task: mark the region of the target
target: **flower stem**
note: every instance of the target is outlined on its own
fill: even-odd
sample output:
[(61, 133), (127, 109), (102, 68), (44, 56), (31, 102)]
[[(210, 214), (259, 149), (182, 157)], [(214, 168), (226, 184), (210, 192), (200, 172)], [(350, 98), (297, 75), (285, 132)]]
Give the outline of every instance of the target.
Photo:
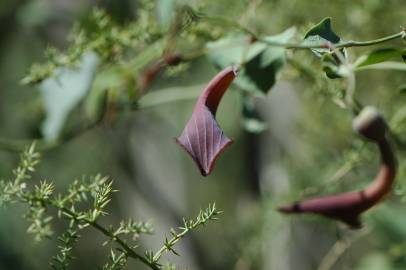
[(405, 30), (402, 30), (401, 32), (391, 35), (373, 40), (367, 41), (348, 41), (336, 44), (335, 45), (336, 48), (340, 48), (357, 47), (362, 47), (374, 45), (386, 42), (392, 40), (404, 37), (406, 32)]

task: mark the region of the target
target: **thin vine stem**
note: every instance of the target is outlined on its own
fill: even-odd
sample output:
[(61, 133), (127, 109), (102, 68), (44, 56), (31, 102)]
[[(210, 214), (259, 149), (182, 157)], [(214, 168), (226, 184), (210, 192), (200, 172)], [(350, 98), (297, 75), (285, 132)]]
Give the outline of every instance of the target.
[[(357, 47), (362, 47), (375, 45), (396, 39), (401, 38), (405, 35), (405, 29), (400, 32), (392, 35), (377, 39), (368, 41), (346, 41), (335, 44), (334, 43), (334, 47), (338, 49), (342, 48)], [(312, 45), (297, 43), (285, 43), (266, 40), (259, 38), (258, 40), (263, 43), (265, 43), (270, 46), (276, 46), (285, 47), (288, 49), (307, 49), (328, 48), (329, 46), (329, 42), (325, 42), (317, 44)]]
[[(200, 18), (206, 20), (225, 24), (235, 28), (250, 35), (259, 42), (264, 43), (270, 46), (280, 47), (284, 47), (288, 49), (310, 49), (325, 48), (329, 48), (330, 46), (329, 42), (323, 42), (316, 44), (294, 43), (273, 41), (267, 40), (261, 37), (249, 28), (244, 26), (238, 22), (221, 16), (216, 16), (200, 15), (199, 19)], [(353, 40), (341, 42), (340, 43), (334, 44), (335, 48), (362, 47), (368, 46), (375, 45), (396, 39), (403, 38), (406, 36), (406, 29), (402, 29), (402, 31), (391, 35), (376, 39), (367, 41), (353, 41)]]
[(340, 48), (357, 47), (362, 47), (374, 45), (382, 43), (396, 39), (403, 38), (405, 37), (406, 31), (404, 28), (401, 32), (391, 35), (376, 39), (368, 41), (352, 41), (352, 40), (336, 44), (335, 45), (336, 48)]

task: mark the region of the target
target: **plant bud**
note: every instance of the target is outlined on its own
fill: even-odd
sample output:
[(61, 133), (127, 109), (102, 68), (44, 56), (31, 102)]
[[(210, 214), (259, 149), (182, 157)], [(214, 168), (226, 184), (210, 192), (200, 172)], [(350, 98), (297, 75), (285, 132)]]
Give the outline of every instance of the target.
[(375, 141), (380, 141), (385, 138), (386, 130), (387, 132), (387, 125), (383, 117), (375, 107), (369, 106), (364, 108), (354, 120), (352, 125), (354, 130), (355, 131), (363, 136), (368, 139)]

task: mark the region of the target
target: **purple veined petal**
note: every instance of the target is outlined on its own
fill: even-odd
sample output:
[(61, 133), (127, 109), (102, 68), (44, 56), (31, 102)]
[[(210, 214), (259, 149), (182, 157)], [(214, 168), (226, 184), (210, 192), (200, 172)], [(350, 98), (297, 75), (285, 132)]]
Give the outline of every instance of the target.
[(197, 101), (195, 108), (191, 117), (180, 136), (175, 140), (179, 145), (183, 147), (196, 163), (199, 168), (202, 175), (206, 176), (210, 174), (213, 168), (215, 162), (218, 157), (233, 141), (225, 136), (218, 124), (215, 118), (216, 111), (222, 97), (236, 76), (237, 72), (234, 67), (228, 67), (216, 75), (209, 83)]

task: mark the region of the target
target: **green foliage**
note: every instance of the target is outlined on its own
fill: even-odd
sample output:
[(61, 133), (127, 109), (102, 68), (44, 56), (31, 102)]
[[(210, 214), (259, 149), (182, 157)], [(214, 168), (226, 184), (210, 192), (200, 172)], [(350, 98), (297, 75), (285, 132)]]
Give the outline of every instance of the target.
[[(235, 82), (238, 87), (247, 92), (259, 96), (265, 96), (275, 83), (277, 77), (285, 62), (285, 48), (268, 47), (267, 45), (260, 41), (251, 42), (249, 36), (230, 36), (207, 44), (209, 51), (208, 57), (217, 67), (224, 68), (231, 65), (241, 66), (241, 70)], [(263, 40), (267, 42), (277, 42), (286, 43), (292, 38), (295, 32), (295, 28), (291, 28), (278, 35), (264, 37)]]
[(205, 226), (209, 221), (213, 221), (218, 220), (218, 216), (223, 212), (217, 210), (215, 204), (213, 204), (208, 206), (208, 208), (204, 210), (200, 210), (198, 216), (194, 219), (189, 220), (183, 219), (183, 226), (179, 227), (180, 232), (177, 232), (173, 229), (170, 230), (172, 237), (171, 239), (165, 238), (164, 243), (161, 249), (156, 252), (153, 256), (149, 256), (151, 264), (157, 264), (163, 254), (167, 251), (179, 256), (179, 255), (174, 249), (174, 245), (189, 232), (201, 226)]
[(125, 252), (123, 252), (118, 255), (112, 250), (111, 251), (110, 255), (109, 260), (110, 258), (110, 263), (106, 263), (103, 267), (102, 269), (105, 270), (120, 270), (125, 269), (125, 268), (127, 264), (127, 256)]
[[(222, 68), (232, 65), (240, 67), (240, 73), (234, 84), (240, 89), (250, 95), (262, 97), (271, 89), (280, 75), (286, 61), (286, 48), (308, 48), (321, 57), (322, 67), (328, 77), (335, 79), (352, 77), (354, 67), (349, 64), (346, 54), (346, 47), (373, 45), (403, 36), (398, 34), (374, 41), (360, 42), (350, 41), (344, 43), (331, 27), (331, 18), (324, 19), (306, 32), (304, 42), (297, 44), (289, 42), (294, 39), (295, 29), (291, 28), (276, 36), (259, 35), (239, 23), (220, 17), (211, 17), (190, 6), (173, 2), (159, 3), (155, 8), (151, 1), (145, 1), (140, 9), (136, 20), (122, 25), (117, 24), (107, 13), (99, 9), (94, 10), (85, 27), (77, 23), (71, 34), (71, 45), (64, 53), (52, 48), (47, 51), (47, 62), (41, 65), (34, 65), (28, 75), (23, 79), (23, 83), (37, 84), (43, 81), (40, 85), (47, 113), (43, 128), (44, 139), (56, 143), (69, 139), (73, 135), (81, 133), (81, 126), (86, 129), (98, 124), (109, 111), (112, 106), (120, 111), (139, 108), (139, 100), (145, 89), (165, 67), (163, 63), (167, 54), (177, 50), (176, 34), (192, 48), (198, 47), (197, 51), (181, 55), (182, 63), (177, 63), (175, 67), (167, 68), (165, 72), (171, 76), (187, 71), (188, 67), (187, 63), (205, 54), (206, 47), (209, 60), (216, 66)], [(355, 65), (356, 70), (371, 69), (405, 69), (397, 63), (384, 62), (379, 65), (371, 65), (382, 61), (383, 54), (372, 53), (367, 60), (360, 59)], [(83, 99), (86, 115), (80, 122), (65, 128), (68, 117)], [(219, 22), (225, 27), (236, 27), (235, 31), (230, 31), (225, 35), (225, 28), (219, 31), (220, 35), (208, 37), (204, 32), (212, 30)], [(91, 65), (88, 69), (84, 69), (84, 61), (89, 54), (95, 56), (100, 63)], [(247, 120), (244, 125), (251, 129), (264, 129), (258, 121)], [(166, 29), (159, 26), (163, 19), (172, 23), (172, 27)], [(348, 90), (346, 95), (348, 99), (345, 103), (349, 103), (354, 90)], [(361, 65), (359, 61), (366, 61), (371, 63)], [(157, 20), (153, 11), (159, 12)], [(392, 49), (404, 54), (401, 49)], [(64, 128), (66, 136), (60, 134)], [(183, 92), (181, 96), (189, 95)], [(77, 68), (74, 72), (71, 67)]]
[[(54, 195), (54, 184), (42, 181), (38, 184), (29, 183), (34, 187), (28, 189), (26, 181), (31, 179), (31, 175), (39, 161), (39, 155), (35, 150), (34, 144), (25, 150), (21, 157), (21, 161), (15, 172), (15, 179), (6, 183), (5, 181), (1, 182), (0, 191), (1, 204), (21, 202), (29, 207), (25, 218), (30, 224), (27, 231), (34, 235), (35, 239), (39, 241), (43, 239), (52, 237), (53, 233), (51, 222), (54, 218), (49, 212), (48, 208), (55, 208), (57, 212), (57, 217), (66, 220), (68, 228), (58, 239), (61, 243), (58, 247), (60, 253), (52, 258), (51, 266), (55, 269), (68, 269), (69, 261), (74, 258), (72, 254), (74, 244), (80, 240), (79, 231), (90, 226), (104, 235), (109, 239), (102, 245), (115, 244), (120, 252), (117, 256), (115, 251), (111, 250), (109, 258), (111, 262), (104, 264), (103, 269), (124, 269), (129, 257), (139, 260), (152, 269), (162, 269), (163, 265), (159, 262), (162, 256), (167, 250), (178, 256), (179, 255), (174, 249), (174, 245), (189, 232), (212, 221), (217, 220), (220, 213), (216, 208), (214, 203), (205, 210), (201, 210), (195, 220), (185, 220), (178, 233), (171, 229), (172, 239), (165, 238), (163, 246), (155, 254), (151, 251), (146, 251), (144, 256), (137, 253), (136, 248), (139, 246), (135, 244), (140, 234), (153, 234), (153, 229), (151, 223), (130, 219), (122, 220), (117, 228), (113, 226), (106, 228), (99, 223), (101, 217), (108, 215), (107, 206), (111, 200), (111, 196), (114, 191), (112, 183), (107, 177), (96, 176), (73, 181), (66, 194)], [(132, 235), (131, 241), (124, 240), (126, 235)], [(84, 209), (80, 209), (84, 202), (88, 207)]]
[(0, 205), (6, 205), (10, 203), (15, 203), (17, 198), (15, 197), (21, 197), (27, 185), (27, 181), (31, 179), (31, 173), (34, 171), (35, 167), (39, 162), (39, 153), (35, 152), (35, 144), (33, 144), (23, 152), (21, 156), (21, 163), (13, 172), (15, 177), (12, 181), (8, 181), (0, 180)]
[[(189, 108), (186, 101), (198, 98), (207, 78), (213, 74), (213, 69), (236, 65), (240, 70), (234, 89), (219, 115), (239, 142), (234, 153), (219, 164), (217, 177), (224, 181), (206, 181), (207, 195), (201, 183), (188, 185), (187, 196), (191, 202), (200, 205), (199, 198), (218, 196), (233, 209), (223, 228), (212, 233), (217, 238), (199, 239), (198, 250), (206, 261), (201, 268), (236, 269), (262, 268), (272, 269), (267, 261), (280, 259), (276, 250), (280, 250), (292, 257), (306, 247), (313, 222), (295, 222), (290, 228), (289, 219), (275, 214), (273, 210), (281, 197), (301, 197), (362, 187), (375, 171), (374, 152), (349, 133), (349, 118), (367, 103), (378, 103), (388, 117), (395, 148), (399, 156), (399, 184), (388, 208), (371, 213), (366, 226), (381, 233), (365, 240), (364, 246), (356, 246), (357, 252), (364, 253), (342, 268), (365, 269), (369, 267), (404, 269), (403, 254), (393, 255), (391, 248), (402, 249), (405, 232), (401, 209), (393, 210), (393, 205), (402, 205), (406, 197), (403, 178), (405, 171), (404, 159), (406, 140), (403, 73), (406, 69), (404, 44), (405, 28), (396, 33), (402, 14), (395, 16), (396, 1), (384, 5), (392, 5), (392, 12), (384, 12), (378, 0), (352, 4), (345, 8), (339, 3), (295, 2), (295, 11), (288, 1), (209, 1), (142, 0), (129, 8), (122, 0), (105, 6), (123, 6), (128, 16), (122, 18), (103, 8), (96, 8), (79, 16), (62, 49), (47, 48), (42, 64), (34, 63), (21, 82), (26, 87), (38, 87), (42, 103), (37, 100), (35, 91), (24, 91), (30, 95), (14, 110), (10, 109), (16, 86), (10, 88), (10, 82), (17, 80), (11, 75), (5, 81), (3, 101), (0, 106), (5, 116), (1, 120), (18, 129), (9, 132), (5, 123), (3, 135), (29, 139), (25, 140), (0, 138), (0, 149), (17, 151), (39, 136), (38, 149), (58, 148), (45, 153), (48, 163), (43, 170), (55, 172), (54, 163), (65, 161), (60, 181), (36, 181), (32, 174), (40, 156), (31, 146), (23, 152), (20, 164), (10, 181), (0, 181), (0, 205), (7, 206), (20, 202), (25, 208), (28, 231), (35, 239), (58, 238), (58, 250), (49, 263), (55, 269), (68, 269), (74, 265), (73, 259), (86, 259), (74, 249), (80, 244), (85, 229), (105, 236), (98, 249), (105, 251), (101, 269), (125, 269), (133, 259), (152, 269), (176, 270), (175, 264), (164, 262), (164, 254), (180, 255), (176, 243), (192, 231), (216, 219), (220, 212), (212, 204), (195, 219), (185, 220), (180, 228), (170, 230), (161, 247), (154, 252), (145, 240), (139, 238), (155, 233), (151, 223), (128, 218), (113, 221), (121, 212), (110, 205), (115, 189), (111, 180), (98, 174), (64, 183), (78, 168), (127, 176), (136, 182), (135, 190), (153, 193), (152, 204), (165, 201), (167, 187), (157, 187), (164, 190), (163, 197), (144, 182), (160, 181), (158, 171), (164, 170), (165, 178), (177, 173), (186, 179), (195, 178), (181, 163), (169, 170), (150, 153), (142, 152), (149, 143), (136, 144), (144, 131), (153, 133), (159, 140), (151, 142), (159, 152), (166, 152), (167, 138), (175, 136)], [(52, 11), (40, 1), (33, 0), (26, 4), (9, 1), (0, 6), (0, 20), (3, 9), (12, 10), (10, 18), (22, 17), (21, 27), (25, 26), (22, 36), (38, 35), (38, 25), (53, 24)], [(308, 260), (314, 269), (330, 239), (348, 231), (333, 229), (323, 222), (319, 243)], [(23, 58), (32, 61), (24, 45), (20, 53), (10, 54), (11, 61), (5, 63), (7, 74), (20, 74), (25, 67), (17, 64)], [(320, 13), (335, 15), (334, 23), (342, 36), (363, 39), (379, 36), (384, 37), (363, 41), (344, 40), (332, 30), (332, 18), (326, 18), (316, 25), (308, 27), (306, 23), (319, 18)], [(255, 100), (272, 94), (273, 85), (281, 78), (290, 85), (280, 93), (287, 101), (270, 98), (260, 103)], [(246, 131), (254, 133), (269, 132), (244, 140), (245, 134), (231, 125), (239, 120)], [(18, 47), (21, 41), (17, 38), (14, 44), (2, 49), (6, 54)], [(177, 64), (165, 62), (172, 55), (179, 55), (181, 60)], [(4, 154), (0, 171), (7, 171), (7, 159)], [(351, 48), (377, 46), (372, 52)], [(29, 18), (32, 10), (41, 15), (35, 21)], [(93, 131), (89, 136), (78, 137), (89, 129)], [(18, 249), (18, 256), (24, 252), (37, 255), (28, 248), (29, 252)], [(277, 35), (270, 35), (282, 29), (288, 29)], [(65, 143), (77, 138), (75, 142), (65, 147)], [(138, 161), (145, 157), (149, 161), (144, 164)], [(105, 153), (109, 156), (108, 162), (102, 159)], [(320, 58), (311, 57), (310, 49)], [(289, 249), (281, 246), (290, 241)], [(89, 159), (99, 164), (96, 169)], [(264, 117), (268, 111), (276, 115)], [(66, 189), (57, 189), (65, 183)]]
[(124, 55), (138, 48), (143, 47), (159, 39), (162, 35), (150, 11), (151, 7), (139, 10), (139, 20), (131, 23), (123, 27), (112, 21), (111, 17), (104, 11), (100, 9), (94, 9), (89, 19), (88, 23), (91, 27), (83, 28), (76, 24), (69, 36), (69, 40), (73, 45), (65, 52), (60, 52), (54, 48), (50, 48), (46, 51), (46, 55), (48, 62), (42, 65), (33, 65), (28, 75), (22, 79), (22, 84), (36, 84), (54, 75), (55, 71), (58, 67), (67, 67), (77, 66), (85, 53), (94, 52), (101, 58), (103, 64), (108, 64), (117, 63), (123, 60)]
[(379, 63), (395, 58), (401, 59), (399, 58), (406, 53), (406, 49), (390, 48), (381, 48), (371, 52), (366, 55), (363, 55), (358, 58), (354, 63), (356, 67), (360, 67)]
[(310, 48), (318, 57), (321, 57), (322, 63), (323, 71), (325, 71), (328, 78), (333, 79), (341, 78), (343, 77), (339, 70), (341, 62), (346, 58), (346, 52), (344, 48), (339, 51), (333, 51), (335, 44), (339, 44), (342, 40), (333, 30), (331, 26), (331, 18), (324, 18), (321, 22), (314, 26), (305, 34), (304, 41), (305, 44), (310, 45), (321, 46), (316, 48)]
[(69, 263), (70, 260), (74, 259), (73, 254), (72, 256), (73, 245), (77, 242), (79, 241), (79, 236), (77, 230), (73, 228), (74, 223), (72, 221), (70, 224), (70, 228), (67, 229), (62, 235), (58, 237), (59, 242), (60, 240), (60, 245), (58, 245), (59, 253), (55, 256), (52, 259), (51, 265), (53, 269), (58, 270), (63, 270), (68, 269)]

